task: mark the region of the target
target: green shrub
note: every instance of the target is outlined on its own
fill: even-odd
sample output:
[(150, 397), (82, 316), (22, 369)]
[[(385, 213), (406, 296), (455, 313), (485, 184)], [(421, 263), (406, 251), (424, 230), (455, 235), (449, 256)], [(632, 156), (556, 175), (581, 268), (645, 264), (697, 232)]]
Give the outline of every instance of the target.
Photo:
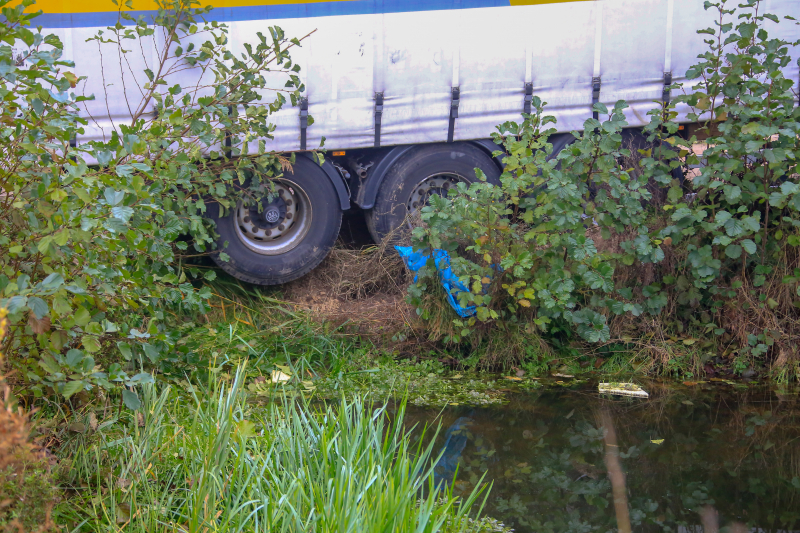
[[(218, 201), (226, 207), (291, 164), (291, 160), (265, 151), (264, 142), (275, 128), (268, 120), (288, 99), (279, 91), (271, 102), (262, 103), (259, 92), (267, 87), (267, 76), (285, 76), (287, 93), (294, 104), (303, 88), (289, 52), (300, 41), (286, 38), (280, 28), (273, 28), (239, 58), (226, 49), (227, 27), (202, 21), (209, 8), (197, 8), (198, 2), (168, 1), (160, 5), (151, 25), (120, 11), (121, 22), (95, 36), (100, 52), (113, 50), (122, 72), (129, 63), (127, 56), (143, 52), (154, 32), (165, 35), (157, 50), (159, 61), (141, 75), (148, 81), (136, 85), (137, 76), (125, 78), (132, 116), (127, 124), (117, 124), (109, 139), (71, 147), (70, 143), (89, 121), (79, 116), (79, 105), (88, 98), (72, 92), (83, 81), (70, 72), (74, 65), (61, 59), (62, 45), (57, 37), (28, 28), (36, 15), (23, 12), (34, 0), (9, 8), (9, 0), (0, 0), (5, 19), (0, 25), (0, 106), (0, 304), (9, 310), (10, 330), (1, 347), (37, 396), (53, 391), (67, 398), (87, 388), (124, 385), (123, 400), (132, 409), (140, 403), (132, 388), (151, 379), (135, 369), (159, 361), (175, 343), (164, 322), (167, 309), (203, 310), (210, 291), (192, 286), (197, 270), (183, 268), (180, 255), (203, 253), (213, 241), (213, 231), (203, 219), (206, 202)], [(173, 72), (189, 69), (210, 82), (186, 88), (167, 82)], [(248, 154), (248, 143), (260, 141), (259, 154)], [(179, 235), (191, 234), (194, 250)]]
[[(602, 103), (593, 107), (606, 121), (588, 119), (574, 141), (552, 158), (545, 104), (534, 96), (534, 112), (521, 123), (504, 123), (493, 136), (506, 165), (498, 186), (485, 182), (455, 187), (447, 198), (434, 196), (422, 212), (423, 225), (414, 230), (414, 244), (421, 249), (443, 248), (451, 253), (453, 269), (471, 290), (459, 294), (461, 304), (477, 306), (475, 317), (453, 320), (447, 340), (454, 341), (505, 324), (520, 322), (535, 325), (539, 335), (596, 342), (646, 336), (664, 336), (713, 333), (717, 336), (715, 348), (734, 358), (740, 371), (768, 352), (779, 368), (799, 359), (795, 340), (800, 334), (800, 190), (796, 165), (800, 152), (800, 109), (795, 105), (794, 84), (780, 70), (789, 65), (788, 42), (769, 38), (766, 25), (779, 22), (773, 15), (759, 15), (757, 0), (746, 2), (735, 24), (727, 20), (734, 15), (724, 1), (705, 5), (720, 12), (717, 28), (707, 29), (709, 49), (686, 75), (696, 82), (687, 93), (651, 112), (651, 122), (638, 137), (624, 130), (623, 101), (609, 111)], [(433, 260), (409, 292), (424, 319), (433, 315), (426, 293), (436, 286)], [(687, 139), (679, 135), (678, 106), (691, 106), (689, 118), (703, 127)], [(700, 166), (683, 180), (685, 169)]]
[[(543, 103), (534, 96), (534, 112), (521, 124), (505, 123), (494, 139), (505, 147), (505, 167), (499, 187), (484, 181), (467, 186), (461, 182), (448, 199), (434, 196), (421, 213), (426, 226), (414, 228), (415, 245), (424, 248), (440, 248), (456, 254), (452, 266), (472, 290), (460, 293), (461, 305), (477, 305), (476, 316), (466, 321), (463, 329), (453, 340), (469, 334), (478, 322), (527, 318), (543, 331), (566, 324), (574, 328), (586, 341), (608, 341), (610, 334), (603, 311), (640, 314), (646, 311), (657, 313), (663, 305), (657, 298), (635, 303), (631, 293), (616, 290), (613, 279), (618, 259), (597, 250), (595, 231), (623, 233), (627, 227), (643, 227), (647, 213), (641, 204), (651, 196), (646, 186), (648, 177), (631, 171), (624, 165), (632, 155), (631, 150), (623, 147), (624, 103), (618, 103), (603, 123), (593, 119), (586, 120), (584, 132), (555, 158), (547, 158), (553, 147), (546, 141), (553, 130), (543, 130), (553, 117), (543, 117)], [(659, 261), (664, 255), (644, 232), (621, 261)], [(419, 297), (430, 279), (433, 269), (426, 269), (411, 294)], [(609, 113), (599, 104), (600, 112)]]
[[(800, 303), (800, 191), (797, 166), (800, 155), (800, 108), (796, 103), (795, 81), (785, 77), (782, 70), (792, 63), (787, 46), (796, 44), (769, 37), (767, 26), (780, 21), (774, 15), (762, 14), (760, 2), (750, 0), (735, 24), (729, 20), (736, 14), (728, 1), (707, 4), (707, 9), (717, 9), (720, 19), (716, 29), (707, 29), (709, 50), (699, 57), (701, 61), (687, 71), (687, 78), (697, 81), (691, 94), (678, 97), (672, 107), (654, 118), (647, 130), (671, 143), (689, 165), (700, 165), (699, 171), (691, 178), (692, 196), (685, 196), (673, 188), (669, 190), (669, 223), (656, 234), (660, 239), (671, 239), (673, 244), (685, 243), (686, 255), (674, 272), (666, 272), (662, 279), (664, 288), (685, 312), (700, 307), (711, 317), (696, 324), (734, 344), (739, 356), (757, 357), (771, 351), (779, 367), (798, 358), (797, 338)], [(698, 137), (683, 139), (673, 136), (676, 130), (674, 105), (681, 103), (692, 106), (688, 118), (701, 123), (705, 146), (699, 155), (692, 151)]]

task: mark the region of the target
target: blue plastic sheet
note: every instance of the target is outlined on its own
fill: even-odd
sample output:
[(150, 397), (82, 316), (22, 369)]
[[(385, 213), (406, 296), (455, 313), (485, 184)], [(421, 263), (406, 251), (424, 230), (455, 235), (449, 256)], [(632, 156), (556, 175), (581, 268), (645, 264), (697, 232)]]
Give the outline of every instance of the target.
[[(458, 278), (452, 271), (448, 252), (440, 249), (433, 249), (433, 255), (437, 271), (441, 282), (446, 292), (448, 301), (453, 309), (463, 318), (470, 317), (476, 313), (476, 306), (463, 307), (458, 300), (458, 295), (462, 292), (469, 292), (469, 290)], [(395, 247), (407, 268), (413, 272), (418, 272), (426, 263), (431, 256), (418, 251), (414, 251), (412, 247), (407, 247), (395, 246)], [(413, 281), (417, 282), (417, 276), (415, 276)]]
[(462, 453), (467, 444), (469, 428), (473, 423), (473, 419), (469, 417), (460, 417), (455, 422), (445, 433), (445, 443), (438, 461), (434, 467), (434, 483), (441, 490), (453, 481)]

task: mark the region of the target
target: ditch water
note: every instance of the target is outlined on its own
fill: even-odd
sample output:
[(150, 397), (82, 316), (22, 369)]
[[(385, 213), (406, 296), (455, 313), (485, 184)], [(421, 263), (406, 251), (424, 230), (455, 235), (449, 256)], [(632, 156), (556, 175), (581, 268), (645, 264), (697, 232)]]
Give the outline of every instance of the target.
[(439, 479), (451, 479), (457, 467), (456, 493), (469, 493), (484, 473), (493, 486), (484, 512), (520, 532), (615, 532), (628, 521), (631, 531), (704, 531), (731, 531), (783, 532), (800, 530), (800, 398), (797, 391), (780, 391), (763, 386), (715, 382), (679, 385), (653, 382), (642, 385), (650, 394), (648, 399), (599, 395), (596, 383), (583, 382), (508, 394), (508, 404), (482, 407), (451, 406), (444, 410), (408, 406), (406, 421), (411, 424), (441, 420), (442, 429), (436, 449), (445, 451), (436, 469)]

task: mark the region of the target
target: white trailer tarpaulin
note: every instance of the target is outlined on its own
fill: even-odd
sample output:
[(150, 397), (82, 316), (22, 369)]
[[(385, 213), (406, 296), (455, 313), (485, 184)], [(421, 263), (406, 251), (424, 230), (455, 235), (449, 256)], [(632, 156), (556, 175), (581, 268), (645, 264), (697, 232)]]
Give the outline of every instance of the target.
[[(327, 148), (343, 149), (374, 146), (376, 93), (384, 95), (380, 134), (381, 146), (448, 141), (453, 105), (453, 88), (458, 88), (457, 113), (452, 133), (455, 140), (488, 138), (497, 124), (520, 119), (527, 89), (547, 102), (546, 113), (556, 116), (558, 131), (578, 130), (590, 115), (594, 91), (599, 84), (599, 101), (610, 104), (624, 98), (629, 104), (628, 119), (632, 127), (649, 122), (646, 113), (662, 98), (666, 73), (675, 82), (683, 82), (686, 70), (707, 47), (696, 30), (713, 26), (716, 13), (704, 10), (702, 0), (606, 0), (584, 1), (491, 0), (347, 0), (307, 3), (288, 0), (240, 0), (221, 0), (211, 17), (229, 23), (232, 51), (243, 52), (243, 45), (271, 25), (281, 26), (287, 35), (300, 37), (316, 30), (292, 55), (307, 86), (308, 110), (316, 121), (307, 131), (309, 149), (317, 146), (324, 135)], [(78, 74), (90, 76), (84, 91), (98, 98), (88, 106), (94, 120), (87, 130), (87, 139), (109, 133), (113, 123), (131, 116), (114, 53), (98, 57), (97, 44), (84, 41), (117, 20), (116, 8), (110, 2), (108, 11), (99, 11), (97, 0), (45, 0), (36, 5), (47, 13), (38, 22), (58, 33), (65, 42), (67, 59), (75, 60)], [(299, 109), (288, 107), (274, 116), (277, 127), (276, 138), (267, 149), (285, 151), (301, 149)], [(762, 2), (761, 10), (779, 15), (800, 15), (798, 0), (771, 0)], [(777, 37), (797, 39), (799, 28), (790, 21), (766, 22), (768, 32)], [(134, 4), (135, 14), (154, 8), (147, 0)], [(798, 79), (797, 63), (789, 65), (786, 75)], [(105, 87), (99, 72), (104, 65)]]

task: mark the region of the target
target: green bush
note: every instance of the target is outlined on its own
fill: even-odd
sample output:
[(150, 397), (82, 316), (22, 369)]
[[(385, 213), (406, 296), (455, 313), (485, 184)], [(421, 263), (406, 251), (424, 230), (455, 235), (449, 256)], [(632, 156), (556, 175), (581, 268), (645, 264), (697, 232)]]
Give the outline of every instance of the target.
[(673, 244), (684, 242), (687, 255), (676, 270), (662, 277), (664, 289), (685, 309), (706, 309), (709, 319), (702, 318), (697, 325), (735, 342), (740, 356), (759, 356), (771, 350), (779, 366), (798, 358), (797, 338), (800, 303), (800, 191), (797, 166), (800, 155), (800, 110), (796, 102), (795, 81), (785, 77), (783, 71), (792, 61), (787, 48), (794, 43), (768, 37), (767, 26), (780, 21), (772, 14), (759, 15), (761, 3), (751, 0), (735, 25), (728, 20), (735, 14), (729, 2), (707, 3), (707, 8), (719, 11), (719, 27), (701, 32), (709, 34), (709, 49), (687, 73), (687, 77), (697, 82), (691, 94), (678, 97), (675, 102), (692, 106), (688, 118), (702, 123), (705, 147), (698, 156), (692, 149), (699, 139), (669, 136), (677, 131), (674, 106), (654, 118), (647, 130), (673, 144), (689, 165), (699, 165), (699, 171), (691, 178), (692, 196), (685, 196), (673, 189), (669, 189), (669, 223), (657, 233), (660, 239), (672, 238)]
[[(686, 75), (696, 82), (688, 92), (651, 112), (651, 123), (638, 135), (625, 130), (624, 101), (609, 111), (602, 103), (594, 108), (605, 120), (588, 119), (572, 143), (553, 157), (545, 105), (534, 97), (534, 112), (521, 123), (504, 123), (493, 136), (506, 165), (498, 187), (489, 183), (461, 184), (446, 198), (435, 196), (422, 211), (423, 225), (414, 229), (414, 244), (421, 249), (444, 249), (451, 253), (453, 269), (471, 290), (459, 293), (461, 304), (477, 306), (475, 317), (453, 320), (447, 340), (456, 341), (490, 325), (534, 324), (540, 334), (570, 339), (574, 334), (591, 343), (655, 335), (716, 334), (716, 348), (726, 348), (741, 370), (768, 352), (779, 367), (798, 359), (800, 291), (800, 187), (796, 168), (800, 151), (800, 110), (795, 104), (794, 83), (781, 72), (791, 61), (787, 42), (769, 38), (766, 25), (779, 22), (775, 16), (758, 14), (759, 1), (753, 0), (745, 4), (735, 24), (725, 1), (705, 5), (721, 14), (716, 28), (707, 29), (709, 49)], [(436, 284), (432, 261), (409, 291), (422, 316), (429, 319), (434, 311), (426, 295)], [(691, 137), (679, 136), (678, 108), (691, 106), (688, 118), (702, 127)], [(698, 167), (683, 179), (687, 167)]]
[[(70, 72), (74, 65), (61, 59), (62, 45), (57, 37), (29, 29), (37, 14), (25, 13), (33, 0), (9, 8), (9, 0), (0, 0), (5, 19), (0, 25), (0, 94), (2, 98), (0, 140), (0, 306), (9, 309), (10, 330), (1, 347), (37, 396), (53, 390), (67, 398), (98, 385), (107, 388), (124, 385), (123, 400), (132, 409), (140, 403), (132, 388), (151, 379), (137, 368), (157, 362), (172, 349), (175, 340), (163, 323), (169, 309), (204, 311), (210, 290), (192, 285), (199, 271), (182, 267), (181, 255), (204, 253), (213, 241), (213, 230), (203, 219), (206, 202), (217, 201), (227, 208), (248, 192), (258, 189), (292, 163), (290, 159), (266, 152), (264, 142), (275, 130), (268, 118), (290, 98), (294, 104), (303, 88), (289, 50), (301, 43), (274, 27), (239, 58), (226, 49), (227, 27), (202, 21), (209, 8), (197, 8), (198, 2), (168, 1), (160, 5), (151, 25), (120, 11), (121, 22), (94, 37), (100, 57), (111, 49), (119, 58), (118, 68), (125, 74), (129, 55), (144, 53), (144, 46), (157, 31), (165, 37), (157, 49), (158, 61), (138, 77), (147, 80), (137, 85), (137, 76), (122, 76), (130, 99), (131, 119), (118, 125), (107, 140), (70, 146), (90, 119), (80, 117), (78, 108), (87, 98), (72, 91), (85, 80)], [(260, 94), (275, 75), (286, 78), (286, 89), (264, 104)], [(180, 70), (194, 72), (202, 82), (187, 88), (167, 81)], [(259, 141), (259, 154), (249, 154), (247, 145)], [(193, 250), (178, 236), (191, 234)]]
[[(476, 321), (505, 320), (526, 316), (545, 332), (555, 320), (576, 326), (579, 335), (592, 342), (609, 340), (609, 331), (602, 310), (607, 308), (640, 314), (645, 310), (642, 305), (627, 302), (615, 292), (613, 280), (615, 261), (598, 251), (591, 234), (595, 229), (593, 219), (602, 230), (623, 232), (626, 227), (643, 225), (646, 214), (641, 201), (650, 198), (645, 177), (636, 175), (625, 168), (624, 162), (632, 153), (622, 146), (623, 104), (619, 103), (603, 123), (590, 119), (585, 122), (585, 132), (555, 158), (547, 158), (553, 147), (546, 141), (551, 131), (542, 128), (555, 119), (542, 117), (543, 105), (536, 96), (532, 104), (536, 111), (521, 124), (505, 123), (494, 138), (505, 146), (505, 168), (498, 187), (484, 181), (469, 186), (461, 182), (449, 198), (434, 196), (421, 213), (426, 226), (414, 229), (417, 247), (446, 249), (457, 254), (452, 266), (467, 282), (472, 291), (459, 294), (463, 305), (477, 305), (477, 317), (468, 321), (461, 335), (466, 335)], [(631, 255), (641, 260), (658, 260), (658, 249), (647, 240)], [(421, 284), (431, 275), (423, 272)], [(650, 303), (653, 310), (658, 311), (658, 303)]]

